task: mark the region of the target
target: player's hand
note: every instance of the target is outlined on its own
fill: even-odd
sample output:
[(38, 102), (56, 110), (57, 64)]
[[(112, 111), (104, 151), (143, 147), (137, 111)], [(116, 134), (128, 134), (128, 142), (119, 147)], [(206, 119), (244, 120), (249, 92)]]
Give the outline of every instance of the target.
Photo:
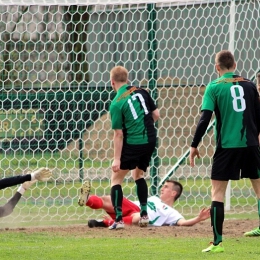
[(203, 221), (209, 218), (210, 216), (210, 208), (204, 208), (200, 211), (199, 215), (199, 219), (202, 221)]
[(114, 172), (118, 172), (120, 169), (120, 164), (121, 164), (120, 160), (116, 159), (115, 158), (112, 164), (112, 171)]
[(195, 165), (194, 161), (196, 156), (198, 157), (196, 158), (200, 158), (200, 155), (198, 149), (193, 147), (190, 147), (190, 156), (189, 154), (190, 166), (192, 167), (196, 166)]

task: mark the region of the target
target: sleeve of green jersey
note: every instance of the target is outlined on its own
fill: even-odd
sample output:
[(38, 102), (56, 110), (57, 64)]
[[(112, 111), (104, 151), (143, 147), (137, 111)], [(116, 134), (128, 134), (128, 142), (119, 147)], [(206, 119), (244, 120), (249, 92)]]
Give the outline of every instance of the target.
[(202, 106), (201, 110), (204, 111), (202, 110), (207, 110), (214, 111), (215, 105), (215, 96), (213, 92), (213, 89), (211, 84), (209, 84), (206, 88), (205, 93), (203, 99)]
[(123, 120), (122, 116), (122, 112), (121, 111), (117, 106), (114, 105), (110, 107), (110, 115), (111, 119), (112, 129), (122, 129)]

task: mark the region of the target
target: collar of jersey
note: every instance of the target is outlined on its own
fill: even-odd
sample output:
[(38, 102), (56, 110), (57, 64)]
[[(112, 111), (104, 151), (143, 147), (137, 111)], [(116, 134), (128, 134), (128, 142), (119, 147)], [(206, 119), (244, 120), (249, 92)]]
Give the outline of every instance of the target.
[(224, 74), (220, 77), (222, 78), (231, 77), (229, 76), (236, 74), (233, 72), (228, 72)]
[(126, 85), (122, 85), (118, 90), (117, 95), (120, 95), (125, 92), (127, 87), (128, 87), (128, 84), (124, 84)]

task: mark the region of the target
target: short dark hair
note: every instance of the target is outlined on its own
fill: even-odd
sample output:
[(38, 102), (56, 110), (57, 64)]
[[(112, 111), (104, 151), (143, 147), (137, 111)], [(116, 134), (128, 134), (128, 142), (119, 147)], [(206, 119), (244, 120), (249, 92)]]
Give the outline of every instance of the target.
[(229, 70), (230, 69), (233, 67), (235, 62), (233, 54), (229, 51), (228, 50), (225, 50), (218, 52), (216, 55), (215, 61), (217, 65), (219, 65), (222, 70), (227, 69)]
[(166, 182), (174, 184), (173, 185), (173, 190), (177, 192), (176, 196), (175, 197), (175, 201), (181, 196), (183, 189), (183, 187), (181, 183), (177, 181), (173, 180), (166, 180)]

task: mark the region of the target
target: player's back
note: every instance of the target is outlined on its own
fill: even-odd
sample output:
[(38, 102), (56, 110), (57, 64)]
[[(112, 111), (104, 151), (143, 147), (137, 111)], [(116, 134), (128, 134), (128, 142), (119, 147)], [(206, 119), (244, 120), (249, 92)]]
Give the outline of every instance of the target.
[(133, 90), (125, 103), (123, 107), (123, 113), (126, 115), (124, 123), (125, 123), (125, 132), (128, 142), (129, 143), (136, 144), (147, 143), (155, 140), (156, 136), (156, 132), (152, 115), (152, 111), (156, 108), (154, 103), (150, 96), (150, 94), (145, 90), (141, 88), (137, 87), (131, 87)]
[(156, 139), (156, 132), (152, 115), (152, 111), (156, 109), (154, 102), (147, 91), (141, 88), (133, 86), (127, 86), (124, 93), (123, 93), (117, 98), (118, 102), (116, 104), (120, 109), (124, 118), (122, 119), (124, 136), (126, 138), (126, 142), (130, 144), (143, 144), (155, 141)]
[[(257, 122), (260, 118), (260, 106), (256, 86), (249, 80), (231, 73), (227, 73), (222, 76), (208, 85), (205, 95), (205, 99), (210, 99), (214, 100), (214, 110), (216, 118), (216, 124), (215, 128), (217, 145), (226, 148), (231, 148), (253, 146), (258, 145), (258, 135)], [(207, 102), (205, 100), (204, 109), (207, 109)]]

